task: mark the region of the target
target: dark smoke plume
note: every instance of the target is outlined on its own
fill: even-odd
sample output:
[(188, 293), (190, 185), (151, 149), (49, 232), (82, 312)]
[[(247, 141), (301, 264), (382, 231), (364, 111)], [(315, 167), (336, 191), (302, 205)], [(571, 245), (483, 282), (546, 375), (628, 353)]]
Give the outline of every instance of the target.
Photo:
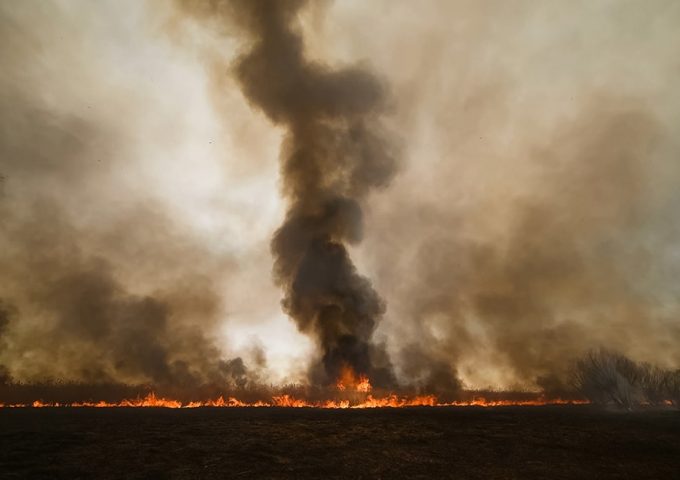
[(299, 329), (315, 338), (321, 352), (319, 364), (312, 371), (312, 381), (324, 383), (333, 381), (345, 364), (361, 374), (369, 374), (378, 385), (392, 382), (389, 369), (377, 366), (375, 360), (380, 354), (370, 341), (374, 330), (385, 309), (384, 304), (367, 279), (358, 273), (349, 256), (347, 245), (360, 241), (362, 234), (362, 202), (371, 189), (386, 185), (395, 172), (396, 162), (378, 122), (378, 115), (385, 107), (386, 97), (383, 85), (367, 71), (356, 67), (334, 70), (305, 59), (303, 39), (295, 29), (295, 18), (305, 1), (258, 1), (194, 3), (190, 7), (192, 11), (210, 15), (218, 13), (226, 14), (248, 33), (251, 41), (250, 50), (236, 61), (235, 74), (245, 95), (251, 104), (265, 113), (271, 121), (285, 128), (285, 138), (281, 156), (281, 174), (284, 192), (289, 204), (284, 223), (274, 236), (271, 246), (275, 258), (274, 275), (276, 283), (284, 290), (283, 308), (295, 321)]

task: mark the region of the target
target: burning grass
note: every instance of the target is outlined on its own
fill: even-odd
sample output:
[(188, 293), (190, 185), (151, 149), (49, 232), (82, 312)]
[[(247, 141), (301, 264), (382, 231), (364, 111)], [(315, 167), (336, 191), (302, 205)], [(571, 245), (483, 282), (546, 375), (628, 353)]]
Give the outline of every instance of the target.
[(549, 398), (545, 396), (521, 392), (507, 393), (508, 398), (503, 398), (501, 392), (487, 392), (482, 395), (478, 392), (466, 392), (467, 399), (448, 401), (441, 401), (434, 395), (403, 396), (392, 394), (377, 396), (364, 392), (359, 395), (353, 395), (335, 399), (311, 400), (287, 394), (274, 395), (266, 400), (245, 401), (233, 396), (219, 396), (214, 399), (181, 401), (170, 397), (158, 396), (153, 391), (143, 396), (117, 401), (98, 400), (94, 401), (63, 401), (37, 400), (29, 402), (0, 403), (0, 408), (47, 408), (51, 407), (96, 408), (143, 408), (147, 407), (172, 409), (212, 407), (223, 408), (250, 408), (273, 407), (296, 408), (342, 409), (391, 408), (418, 407), (469, 407), (528, 406), (581, 404), (590, 403), (582, 399)]
[(146, 407), (180, 409), (208, 407), (229, 408), (272, 408), (353, 409), (421, 407), (470, 407), (527, 406), (592, 404), (603, 406), (611, 405), (628, 410), (640, 407), (674, 407), (680, 404), (678, 392), (680, 373), (668, 371), (646, 364), (638, 364), (620, 354), (600, 350), (591, 352), (574, 364), (571, 388), (554, 393), (524, 391), (458, 390), (441, 395), (409, 389), (391, 390), (374, 388), (366, 375), (357, 373), (348, 366), (342, 369), (334, 385), (324, 387), (299, 385), (288, 385), (280, 387), (257, 385), (234, 388), (212, 385), (188, 387), (148, 385), (140, 386), (67, 384), (61, 383), (33, 384), (0, 384), (0, 408), (43, 408), (48, 407), (111, 408), (115, 407), (140, 408)]
[(271, 407), (297, 408), (337, 409), (394, 408), (414, 407), (521, 406), (554, 405), (587, 403), (585, 399), (552, 397), (530, 392), (500, 392), (458, 391), (443, 399), (436, 395), (405, 391), (397, 393), (382, 389), (374, 389), (367, 375), (356, 374), (350, 367), (344, 367), (334, 386), (322, 388), (305, 386), (293, 386), (245, 389), (230, 392), (208, 387), (189, 391), (178, 391), (159, 394), (151, 387), (140, 387), (147, 392), (132, 394), (129, 386), (117, 391), (114, 385), (99, 391), (89, 390), (87, 385), (51, 384), (42, 386), (30, 385), (5, 385), (5, 392), (0, 387), (0, 395), (10, 398), (14, 393), (14, 399), (0, 403), (0, 408), (38, 408), (61, 407), (86, 408), (142, 408), (147, 407), (176, 409), (210, 407), (227, 408), (246, 407), (250, 408)]

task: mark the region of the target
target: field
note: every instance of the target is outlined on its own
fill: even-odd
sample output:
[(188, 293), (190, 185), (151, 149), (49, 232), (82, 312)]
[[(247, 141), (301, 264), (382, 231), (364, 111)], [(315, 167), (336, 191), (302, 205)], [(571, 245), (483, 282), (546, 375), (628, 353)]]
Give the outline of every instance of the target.
[(429, 408), (334, 410), (266, 408), (134, 409), (90, 409), (86, 408), (0, 409), (0, 479), (42, 478), (47, 479), (109, 478), (144, 479), (299, 478), (372, 478), (545, 479), (671, 479), (680, 476), (680, 411), (664, 411), (629, 413), (599, 411), (587, 406), (563, 406), (559, 407)]

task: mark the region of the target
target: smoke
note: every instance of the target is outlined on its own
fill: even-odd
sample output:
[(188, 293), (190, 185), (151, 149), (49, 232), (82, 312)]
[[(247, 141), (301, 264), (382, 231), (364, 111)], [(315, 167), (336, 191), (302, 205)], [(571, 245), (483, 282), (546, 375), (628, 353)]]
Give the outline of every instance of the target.
[[(546, 166), (535, 172), (539, 179), (530, 196), (521, 194), (504, 208), (508, 220), (506, 230), (492, 241), (449, 234), (426, 242), (417, 254), (416, 276), (427, 289), (414, 288), (410, 293), (410, 314), (425, 324), (438, 315), (447, 319), (449, 356), (480, 341), (469, 330), (470, 319), (474, 318), (483, 329), (484, 341), (499, 360), (512, 368), (515, 378), (544, 382), (554, 375), (562, 376), (569, 362), (597, 341), (593, 336), (599, 324), (618, 325), (622, 336), (634, 324), (653, 326), (654, 302), (642, 288), (645, 280), (638, 269), (653, 258), (638, 236), (653, 208), (645, 194), (651, 187), (645, 166), (659, 134), (658, 128), (647, 113), (608, 98), (592, 98), (592, 106), (581, 115), (582, 119), (555, 132), (559, 149), (537, 147), (537, 153)], [(602, 341), (614, 343), (619, 335), (610, 330)], [(584, 123), (598, 128), (583, 128)]]
[[(218, 328), (224, 312), (222, 271), (234, 266), (231, 256), (215, 252), (194, 232), (188, 232), (185, 224), (147, 188), (138, 164), (143, 152), (135, 142), (136, 131), (153, 132), (134, 106), (137, 100), (124, 83), (107, 85), (96, 61), (86, 65), (78, 63), (88, 57), (87, 42), (78, 42), (84, 27), (68, 28), (74, 13), (54, 4), (38, 6), (29, 2), (22, 6), (5, 4), (0, 7), (0, 61), (4, 67), (0, 80), (0, 340), (0, 381), (32, 382), (53, 381), (166, 385), (188, 388), (206, 384), (241, 386), (256, 379), (256, 371), (249, 371), (241, 358), (231, 358), (219, 347)], [(122, 126), (118, 116), (130, 113)], [(87, 18), (93, 11), (80, 12)]]
[(378, 385), (392, 382), (388, 365), (376, 365), (375, 360), (379, 355), (371, 341), (374, 330), (385, 310), (385, 305), (368, 280), (359, 274), (349, 256), (347, 245), (359, 242), (362, 237), (362, 203), (372, 189), (387, 185), (397, 168), (394, 153), (388, 144), (378, 116), (386, 108), (386, 94), (383, 84), (365, 69), (354, 67), (333, 70), (321, 63), (309, 61), (305, 58), (303, 39), (294, 21), (304, 1), (246, 1), (242, 2), (213, 2), (208, 9), (201, 1), (184, 7), (207, 16), (226, 12), (249, 37), (249, 50), (238, 58), (234, 66), (234, 73), (249, 102), (267, 115), (272, 122), (285, 128), (285, 135), (281, 156), (282, 189), (289, 203), (284, 223), (275, 233), (271, 246), (275, 258), (274, 279), (284, 292), (282, 307), (302, 332), (312, 335), (320, 349), (319, 365), (310, 373), (314, 382), (329, 383), (337, 378), (343, 366), (348, 366), (361, 374), (369, 374)]
[[(6, 337), (1, 354), (12, 367), (12, 376), (27, 381), (60, 378), (92, 383), (116, 382), (187, 386), (209, 383), (229, 384), (243, 383), (244, 367), (234, 370), (231, 363), (221, 360), (221, 353), (212, 342), (208, 333), (222, 310), (219, 297), (214, 290), (212, 272), (188, 269), (178, 272), (159, 271), (163, 257), (176, 254), (185, 259), (203, 254), (190, 247), (178, 245), (170, 226), (160, 216), (147, 212), (130, 213), (126, 222), (115, 226), (126, 230), (125, 248), (140, 249), (137, 274), (146, 267), (155, 270), (156, 281), (137, 286), (138, 294), (133, 290), (135, 282), (125, 285), (119, 279), (122, 275), (109, 258), (122, 254), (112, 243), (119, 239), (110, 231), (98, 239), (91, 239), (95, 232), (78, 230), (59, 205), (59, 199), (48, 197), (26, 206), (20, 219), (12, 215), (22, 204), (8, 201), (0, 209), (3, 215), (3, 229), (0, 235), (0, 244), (6, 253), (1, 259), (3, 294), (17, 304), (0, 309), (0, 333)], [(147, 227), (166, 231), (161, 241), (138, 238), (135, 229), (144, 234)], [(28, 162), (32, 158), (24, 152), (22, 158)]]
[[(367, 55), (390, 80), (399, 101), (396, 123), (408, 141), (406, 171), (372, 201), (368, 210), (366, 238), (357, 260), (368, 271), (390, 307), (376, 335), (384, 336), (401, 380), (420, 382), (429, 372), (413, 365), (444, 365), (470, 385), (512, 388), (564, 388), (570, 363), (590, 349), (603, 346), (622, 352), (633, 359), (677, 369), (678, 353), (677, 252), (678, 153), (677, 130), (679, 110), (675, 54), (677, 9), (659, 1), (650, 11), (631, 3), (600, 4), (591, 10), (585, 3), (504, 6), (463, 2), (426, 2), (416, 9), (406, 5), (389, 9), (389, 20), (369, 32), (352, 24), (357, 19), (338, 3), (332, 18), (341, 19), (315, 38), (317, 49), (342, 58)], [(630, 37), (629, 32), (655, 32), (644, 39)], [(376, 15), (387, 6), (382, 3), (364, 15)], [(395, 18), (411, 20), (396, 27)], [(412, 41), (403, 41), (406, 28)]]
[[(226, 31), (244, 30), (251, 38), (232, 71), (251, 104), (286, 129), (282, 159), (282, 184), (291, 205), (283, 226), (274, 237), (275, 277), (284, 290), (284, 309), (321, 345), (321, 361), (328, 378), (339, 363), (334, 354), (338, 328), (320, 329), (319, 318), (331, 318), (324, 326), (344, 326), (354, 316), (325, 311), (328, 292), (353, 283), (337, 275), (348, 266), (343, 248), (326, 252), (324, 234), (356, 245), (352, 253), (388, 301), (378, 301), (367, 288), (359, 318), (383, 318), (374, 334), (375, 321), (349, 323), (367, 326), (366, 334), (352, 333), (358, 339), (384, 339), (400, 382), (426, 388), (456, 389), (464, 378), (468, 385), (565, 389), (570, 363), (589, 349), (603, 345), (623, 351), (636, 359), (672, 366), (679, 362), (671, 339), (677, 338), (673, 281), (678, 269), (673, 247), (677, 238), (672, 212), (678, 176), (673, 160), (679, 148), (670, 133), (678, 117), (672, 45), (675, 35), (670, 18), (677, 18), (678, 9), (659, 6), (643, 13), (633, 4), (600, 6), (547, 4), (510, 6), (464, 2), (427, 2), (419, 7), (379, 3), (360, 8), (340, 2), (331, 4), (327, 23), (315, 12), (299, 13), (300, 4), (279, 5), (194, 2), (191, 10)], [(372, 117), (386, 112), (395, 127), (406, 139), (406, 170), (370, 199), (365, 191), (388, 180), (390, 168), (357, 179), (344, 173), (345, 142), (333, 131), (338, 120)], [(388, 111), (383, 91), (358, 73), (350, 96), (340, 86), (350, 81), (321, 67), (327, 63), (346, 64), (364, 57), (389, 79), (394, 94)], [(654, 79), (629, 69), (631, 55), (655, 73)], [(655, 33), (644, 41), (634, 41), (625, 34), (632, 29)], [(366, 359), (367, 346), (348, 356)], [(365, 361), (354, 360), (353, 367), (366, 372)], [(376, 149), (370, 158), (393, 158)], [(360, 97), (361, 113), (351, 99)]]
[[(12, 2), (0, 8), (0, 379), (185, 384), (220, 382), (247, 387), (258, 379), (276, 383), (308, 379), (317, 386), (331, 383), (345, 363), (376, 384), (445, 394), (461, 387), (565, 389), (573, 360), (601, 346), (670, 371), (680, 366), (678, 219), (680, 172), (676, 161), (680, 152), (677, 50), (680, 7), (673, 2), (472, 2), (467, 0), (411, 2), (182, 1), (177, 5), (122, 0), (117, 2)], [(275, 158), (280, 148), (278, 194)], [(397, 145), (389, 132), (398, 132), (404, 143)]]

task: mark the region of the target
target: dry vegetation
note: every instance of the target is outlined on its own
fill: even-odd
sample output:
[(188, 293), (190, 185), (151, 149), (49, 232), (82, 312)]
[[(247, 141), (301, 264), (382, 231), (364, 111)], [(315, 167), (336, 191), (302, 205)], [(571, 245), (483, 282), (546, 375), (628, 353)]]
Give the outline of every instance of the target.
[(629, 410), (639, 406), (662, 406), (669, 405), (680, 406), (680, 370), (670, 371), (645, 363), (637, 363), (621, 354), (602, 349), (588, 353), (585, 357), (577, 361), (573, 372), (572, 383), (575, 389), (594, 404), (603, 405), (612, 404)]

